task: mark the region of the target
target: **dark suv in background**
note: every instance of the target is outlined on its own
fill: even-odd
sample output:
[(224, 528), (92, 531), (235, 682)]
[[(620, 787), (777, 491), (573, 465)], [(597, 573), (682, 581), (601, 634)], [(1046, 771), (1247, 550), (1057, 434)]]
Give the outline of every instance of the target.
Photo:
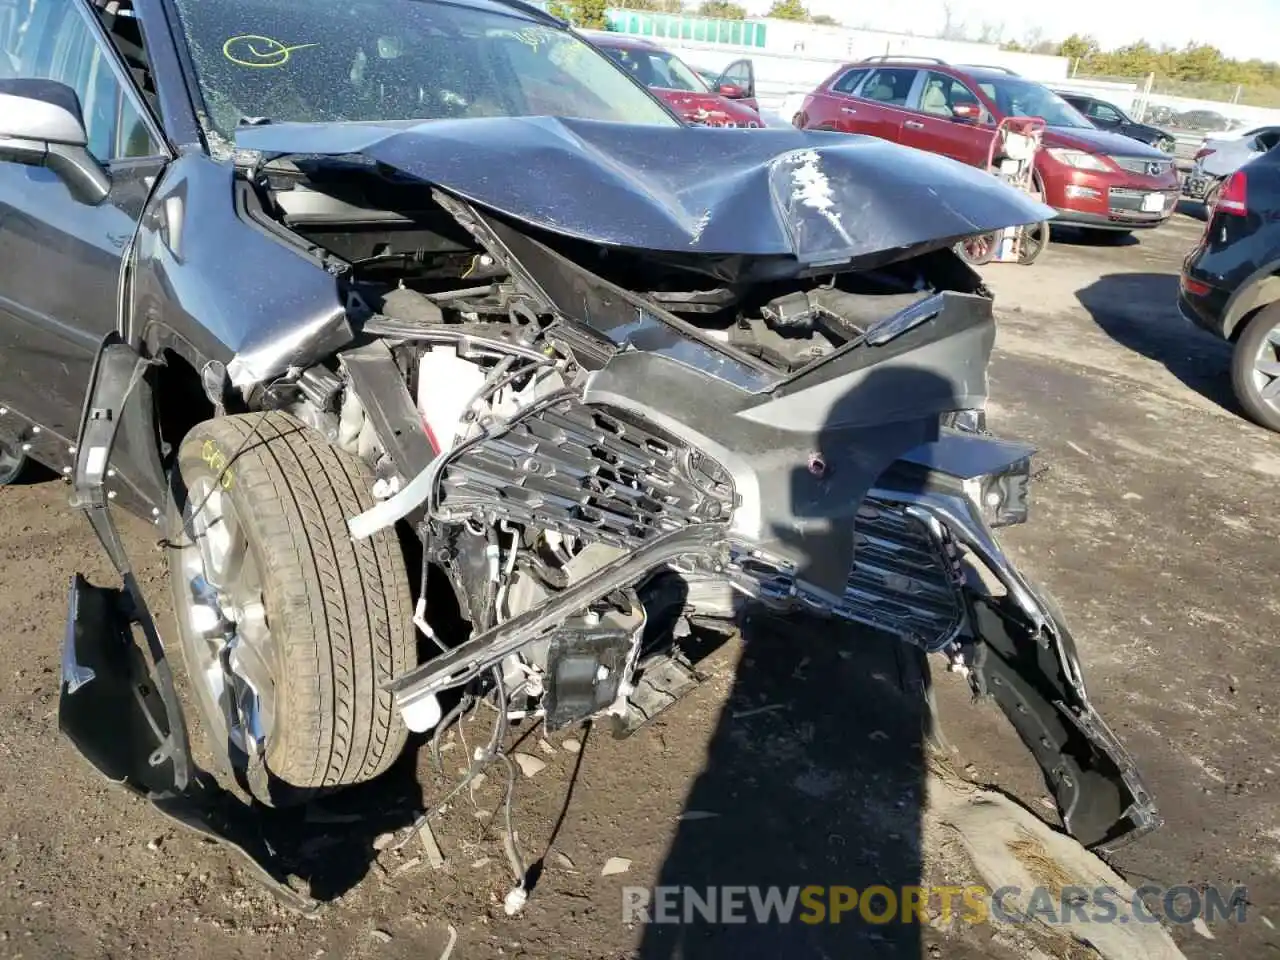
[(1177, 141), (1173, 135), (1157, 127), (1136, 121), (1117, 105), (1091, 96), (1065, 91), (1055, 91), (1069, 104), (1086, 117), (1098, 128), (1114, 132), (1154, 147), (1171, 156), (1176, 151)]
[(1280, 148), (1274, 148), (1236, 170), (1227, 178), (1209, 215), (1203, 235), (1185, 259), (1180, 281), (1179, 304), (1182, 314), (1201, 327), (1234, 344), (1231, 372), (1235, 395), (1251, 420), (1280, 433)]
[(1044, 147), (1036, 161), (1036, 174), (1045, 202), (1058, 210), (1057, 224), (1125, 232), (1162, 225), (1175, 211), (1181, 187), (1171, 156), (1130, 138), (1098, 129), (1085, 117), (1051, 90), (1001, 67), (957, 66), (925, 58), (876, 57), (841, 67), (807, 97), (795, 122), (800, 127), (873, 135), (982, 167), (986, 165), (996, 124), (1005, 117), (1034, 116), (1045, 119)]

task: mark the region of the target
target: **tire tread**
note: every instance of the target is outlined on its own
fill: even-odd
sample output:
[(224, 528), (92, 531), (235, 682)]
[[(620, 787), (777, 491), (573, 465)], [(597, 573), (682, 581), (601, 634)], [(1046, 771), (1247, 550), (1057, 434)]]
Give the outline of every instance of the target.
[(275, 725), (266, 751), (269, 773), (292, 789), (317, 790), (367, 781), (385, 771), (400, 753), (408, 737), (390, 694), (381, 689), (382, 683), (413, 665), (415, 649), (409, 582), (394, 530), (384, 530), (358, 543), (350, 538), (345, 521), (372, 506), (370, 469), (357, 458), (336, 449), (295, 417), (276, 412), (230, 416), (200, 424), (184, 441), (180, 457), (183, 467), (205, 468), (200, 456), (205, 440), (213, 440), (227, 456), (245, 446), (230, 468), (233, 485), (239, 488), (241, 519), (255, 530), (276, 657)]

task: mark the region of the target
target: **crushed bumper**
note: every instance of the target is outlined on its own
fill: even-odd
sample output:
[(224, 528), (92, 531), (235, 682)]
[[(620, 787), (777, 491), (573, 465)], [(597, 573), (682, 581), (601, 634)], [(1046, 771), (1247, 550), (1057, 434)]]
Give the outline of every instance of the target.
[[(945, 493), (874, 490), (871, 495), (883, 502), (906, 503), (935, 519), (976, 560), (999, 580), (1004, 595), (994, 596), (969, 585), (958, 588), (969, 620), (966, 633), (945, 651), (955, 665), (967, 670), (976, 698), (990, 697), (1006, 716), (1032, 754), (1054, 794), (1064, 826), (1082, 845), (1107, 853), (1157, 828), (1162, 821), (1131, 757), (1089, 701), (1072, 636), (1053, 604), (1040, 597), (1006, 557), (970, 498)], [(387, 684), (402, 709), (410, 710), (422, 700), (471, 680), (556, 627), (569, 614), (635, 579), (661, 561), (699, 557), (718, 562), (733, 553), (732, 541), (724, 525), (706, 524), (680, 530), (576, 583), (567, 594), (487, 632)]]

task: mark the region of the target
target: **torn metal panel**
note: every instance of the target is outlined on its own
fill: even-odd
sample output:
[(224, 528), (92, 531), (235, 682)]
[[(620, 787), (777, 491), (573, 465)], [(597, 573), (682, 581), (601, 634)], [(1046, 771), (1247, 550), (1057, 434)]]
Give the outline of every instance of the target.
[(854, 557), (853, 523), (863, 497), (898, 456), (938, 438), (940, 413), (984, 406), (987, 386), (984, 368), (995, 336), (989, 301), (960, 297), (931, 323), (917, 327), (879, 347), (864, 344), (788, 382), (782, 396), (748, 394), (703, 372), (649, 352), (620, 353), (587, 381), (585, 401), (615, 406), (662, 427), (719, 463), (729, 474), (740, 499), (732, 517), (732, 533), (746, 543), (797, 567), (797, 577), (839, 603)]
[(134, 342), (162, 343), (175, 337), (184, 342), (184, 356), (225, 363), (233, 386), (245, 389), (297, 367), (304, 367), (348, 344), (353, 336), (335, 270), (341, 268), (261, 213), (253, 187), (229, 164), (220, 164), (200, 154), (187, 154), (168, 165), (152, 195), (135, 243), (131, 313), (138, 328), (130, 332)]
[(64, 639), (58, 725), (87, 760), (107, 778), (148, 799), (157, 809), (177, 822), (225, 844), (245, 856), (282, 903), (305, 913), (314, 913), (314, 902), (290, 888), (278, 871), (275, 856), (263, 841), (253, 812), (197, 767), (191, 755), (185, 721), (164, 646), (113, 520), (106, 482), (114, 474), (113, 455), (129, 404), (135, 399), (145, 362), (114, 333), (107, 337), (97, 357), (86, 397), (73, 476), (72, 504), (83, 510), (122, 581), (121, 588), (97, 588), (77, 574), (71, 583), (68, 626)]
[(151, 386), (146, 375), (151, 364), (112, 331), (104, 338), (92, 369), (85, 407), (82, 411), (74, 462), (72, 506), (85, 507), (90, 504), (81, 501), (81, 491), (94, 490), (106, 500), (116, 500), (153, 521), (161, 515), (168, 491), (155, 443), (154, 406)]
[[(313, 916), (319, 907), (311, 898), (292, 889), (278, 867), (278, 859), (263, 840), (257, 813), (219, 786), (212, 776), (198, 768), (191, 756), (185, 724), (170, 668), (149, 613), (137, 606), (140, 594), (129, 575), (124, 590), (94, 587), (77, 574), (72, 584), (70, 599), (71, 616), (62, 654), (63, 672), (59, 708), (59, 728), (103, 777), (148, 800), (155, 808), (176, 823), (227, 846), (245, 858), (259, 878), (286, 907)], [(132, 639), (135, 626), (145, 635), (151, 655), (150, 663)]]
[(270, 332), (248, 334), (239, 350), (227, 364), (227, 374), (232, 386), (245, 389), (291, 370), (305, 367), (333, 353), (351, 341), (352, 332), (345, 308), (337, 307), (310, 316), (298, 317), (291, 323)]
[(596, 243), (659, 252), (706, 255), (788, 256), (808, 266), (848, 264), (889, 251), (945, 246), (965, 236), (1050, 219), (1055, 211), (976, 169), (875, 138), (784, 129), (740, 131), (629, 125), (546, 116), (433, 121), (419, 124), (273, 124), (237, 130), (237, 146), (268, 155), (361, 155), (487, 208), (548, 231)]

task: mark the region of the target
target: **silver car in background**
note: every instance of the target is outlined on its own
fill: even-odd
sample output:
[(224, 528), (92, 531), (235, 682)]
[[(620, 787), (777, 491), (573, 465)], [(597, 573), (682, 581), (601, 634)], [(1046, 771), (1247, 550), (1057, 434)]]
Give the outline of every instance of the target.
[(1215, 204), (1222, 184), (1229, 175), (1255, 157), (1268, 152), (1280, 142), (1280, 126), (1262, 126), (1239, 131), (1224, 132), (1207, 135), (1195, 153), (1192, 168), (1185, 179), (1183, 191), (1185, 195), (1202, 200), (1211, 207)]

